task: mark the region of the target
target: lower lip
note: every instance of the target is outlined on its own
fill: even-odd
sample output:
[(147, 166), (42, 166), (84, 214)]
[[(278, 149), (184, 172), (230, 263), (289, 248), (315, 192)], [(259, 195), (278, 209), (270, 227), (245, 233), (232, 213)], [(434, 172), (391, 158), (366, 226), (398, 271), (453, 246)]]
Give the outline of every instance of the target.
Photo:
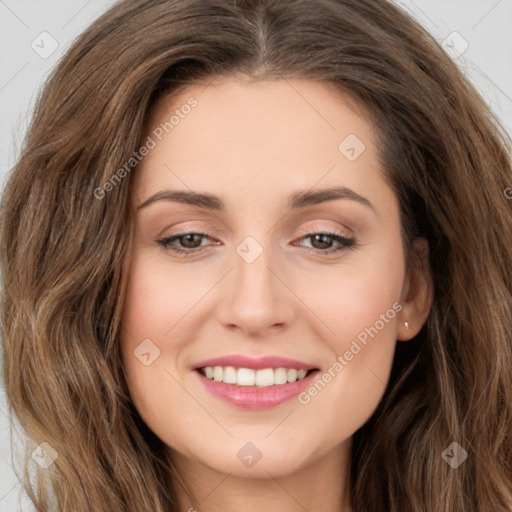
[(198, 371), (195, 371), (202, 383), (210, 393), (224, 401), (243, 409), (268, 409), (279, 405), (294, 398), (310, 385), (318, 373), (318, 371), (313, 371), (302, 380), (280, 385), (276, 385), (265, 387), (242, 386), (215, 381), (207, 378)]

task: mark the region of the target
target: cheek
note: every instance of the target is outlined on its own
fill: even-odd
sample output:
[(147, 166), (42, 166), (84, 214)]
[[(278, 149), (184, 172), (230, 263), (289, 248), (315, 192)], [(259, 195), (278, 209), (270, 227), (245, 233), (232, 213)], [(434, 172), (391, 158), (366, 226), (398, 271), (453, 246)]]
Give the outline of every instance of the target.
[(379, 255), (372, 258), (365, 258), (345, 268), (334, 268), (322, 276), (323, 286), (319, 284), (317, 276), (301, 277), (295, 280), (296, 287), (300, 286), (301, 296), (307, 297), (307, 306), (323, 322), (322, 337), (337, 354), (342, 354), (350, 349), (352, 342), (357, 339), (363, 344), (370, 339), (396, 338), (397, 330), (397, 316), (402, 307), (399, 303), (403, 284), (404, 271), (399, 252), (395, 255), (389, 255), (387, 259)]
[(309, 428), (314, 428), (314, 418), (324, 417), (320, 430), (325, 439), (329, 438), (335, 443), (347, 438), (363, 425), (373, 413), (381, 400), (387, 385), (395, 351), (398, 319), (402, 306), (399, 301), (402, 282), (403, 266), (390, 262), (378, 267), (374, 265), (347, 273), (331, 283), (329, 289), (330, 300), (321, 301), (318, 294), (318, 307), (322, 309), (326, 322), (335, 333), (323, 338), (331, 350), (332, 355), (324, 370), (298, 400), (308, 412), (304, 412), (304, 419)]
[(164, 420), (166, 410), (172, 402), (174, 410), (187, 410), (187, 400), (188, 396), (178, 382), (183, 380), (184, 374), (183, 354), (189, 340), (193, 339), (197, 324), (194, 320), (198, 310), (197, 305), (214, 282), (215, 275), (212, 282), (197, 279), (197, 272), (185, 269), (185, 264), (182, 270), (168, 264), (165, 260), (143, 252), (136, 251), (132, 260), (124, 303), (120, 341), (123, 366), (132, 399), (139, 413), (149, 426), (172, 425), (171, 417)]
[[(363, 348), (369, 348), (371, 339), (377, 340), (396, 339), (397, 329), (397, 314), (403, 308), (399, 302), (399, 290), (391, 283), (386, 286), (379, 287), (373, 280), (364, 288), (360, 288), (361, 280), (351, 288), (350, 283), (346, 283), (345, 292), (337, 302), (335, 327), (336, 335), (333, 339), (332, 345), (338, 355), (350, 351), (357, 354), (357, 346), (353, 349), (354, 344), (358, 344)], [(379, 342), (370, 345), (374, 351), (379, 351)], [(351, 356), (347, 353), (347, 358), (351, 360)]]
[[(395, 308), (387, 301), (368, 297), (367, 308), (352, 309), (353, 316), (345, 315), (346, 322), (341, 317), (336, 327), (338, 336), (330, 342), (332, 356), (320, 373), (308, 388), (297, 397), (301, 405), (300, 428), (307, 432), (315, 432), (315, 436), (323, 440), (317, 448), (319, 450), (329, 450), (350, 437), (369, 420), (384, 395), (392, 365), (396, 343), (396, 324), (393, 318), (400, 306), (395, 301)], [(385, 316), (385, 320), (380, 319), (381, 311)]]
[(133, 259), (130, 271), (124, 306), (122, 322), (123, 328), (123, 350), (127, 353), (135, 348), (143, 340), (149, 337), (162, 351), (162, 355), (171, 340), (177, 338), (173, 334), (188, 324), (181, 320), (186, 316), (193, 316), (193, 306), (198, 303), (204, 291), (204, 285), (194, 280), (194, 276), (189, 272), (174, 268), (172, 272), (167, 264), (160, 259), (142, 254), (136, 254)]
[(169, 376), (165, 377), (165, 369), (172, 371), (170, 364), (172, 351), (168, 346), (172, 336), (172, 327), (176, 322), (172, 307), (176, 307), (177, 301), (170, 299), (176, 294), (181, 284), (175, 279), (168, 281), (159, 273), (159, 269), (136, 254), (132, 260), (123, 309), (121, 337), (120, 337), (122, 360), (132, 398), (137, 408), (144, 418), (145, 411), (151, 410), (151, 403), (164, 383), (170, 380)]

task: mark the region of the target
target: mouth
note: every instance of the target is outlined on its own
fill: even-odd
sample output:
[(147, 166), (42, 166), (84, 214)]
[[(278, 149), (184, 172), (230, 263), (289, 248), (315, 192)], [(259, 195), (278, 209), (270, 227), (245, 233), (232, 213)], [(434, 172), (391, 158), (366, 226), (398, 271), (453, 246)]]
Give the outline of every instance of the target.
[(213, 381), (237, 386), (263, 388), (277, 386), (281, 386), (297, 382), (303, 380), (314, 372), (319, 370), (316, 368), (306, 369), (286, 368), (285, 367), (257, 369), (242, 367), (237, 368), (233, 366), (208, 366), (197, 368), (197, 371), (206, 378)]
[(193, 372), (198, 376), (200, 382), (208, 392), (216, 398), (237, 408), (257, 410), (272, 408), (295, 398), (310, 385), (320, 372), (319, 368), (300, 361), (279, 357), (272, 356), (255, 359), (243, 356), (229, 356), (201, 362), (192, 368)]

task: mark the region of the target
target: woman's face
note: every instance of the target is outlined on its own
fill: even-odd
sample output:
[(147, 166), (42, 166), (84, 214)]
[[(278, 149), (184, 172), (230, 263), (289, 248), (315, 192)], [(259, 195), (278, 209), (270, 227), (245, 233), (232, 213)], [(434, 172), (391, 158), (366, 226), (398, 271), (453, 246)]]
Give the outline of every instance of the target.
[(177, 95), (160, 100), (150, 114), (142, 141), (148, 152), (134, 173), (134, 206), (138, 208), (135, 238), (123, 319), (122, 340), (123, 361), (133, 401), (145, 423), (169, 448), (176, 460), (227, 473), (251, 476), (285, 475), (349, 450), (352, 434), (367, 421), (382, 398), (390, 372), (397, 339), (408, 340), (418, 332), (428, 312), (429, 298), (426, 281), (405, 270), (397, 197), (382, 177), (372, 125), (354, 111), (327, 86), (307, 80), (282, 80), (251, 83), (234, 80), (216, 80), (208, 86), (189, 86)]

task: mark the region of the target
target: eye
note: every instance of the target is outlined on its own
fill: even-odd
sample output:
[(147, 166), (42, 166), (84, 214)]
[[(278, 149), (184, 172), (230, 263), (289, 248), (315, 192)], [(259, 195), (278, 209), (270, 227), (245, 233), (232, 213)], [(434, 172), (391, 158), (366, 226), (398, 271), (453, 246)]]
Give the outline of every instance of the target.
[[(311, 239), (312, 249), (315, 253), (323, 255), (330, 254), (346, 249), (353, 248), (356, 244), (355, 238), (350, 238), (344, 235), (338, 233), (324, 232), (319, 232), (315, 233), (310, 233), (302, 237), (300, 240)], [(340, 245), (336, 246), (332, 249), (333, 243)]]
[[(206, 249), (201, 247), (202, 240), (206, 238), (212, 240), (207, 234), (203, 233), (190, 232), (189, 233), (178, 234), (171, 237), (167, 237), (157, 240), (158, 244), (162, 246), (165, 249), (180, 254), (189, 255), (204, 251)], [(172, 245), (172, 244), (178, 240), (183, 248)]]
[[(191, 232), (174, 235), (157, 240), (157, 243), (165, 249), (184, 256), (193, 255), (203, 251), (208, 248), (202, 245), (202, 241), (206, 239), (213, 240), (210, 236), (204, 233), (196, 232)], [(355, 238), (350, 238), (338, 233), (324, 232), (308, 233), (298, 240), (311, 240), (312, 247), (307, 249), (321, 255), (331, 254), (345, 249), (352, 248), (357, 244)], [(181, 246), (174, 245), (177, 241)]]

